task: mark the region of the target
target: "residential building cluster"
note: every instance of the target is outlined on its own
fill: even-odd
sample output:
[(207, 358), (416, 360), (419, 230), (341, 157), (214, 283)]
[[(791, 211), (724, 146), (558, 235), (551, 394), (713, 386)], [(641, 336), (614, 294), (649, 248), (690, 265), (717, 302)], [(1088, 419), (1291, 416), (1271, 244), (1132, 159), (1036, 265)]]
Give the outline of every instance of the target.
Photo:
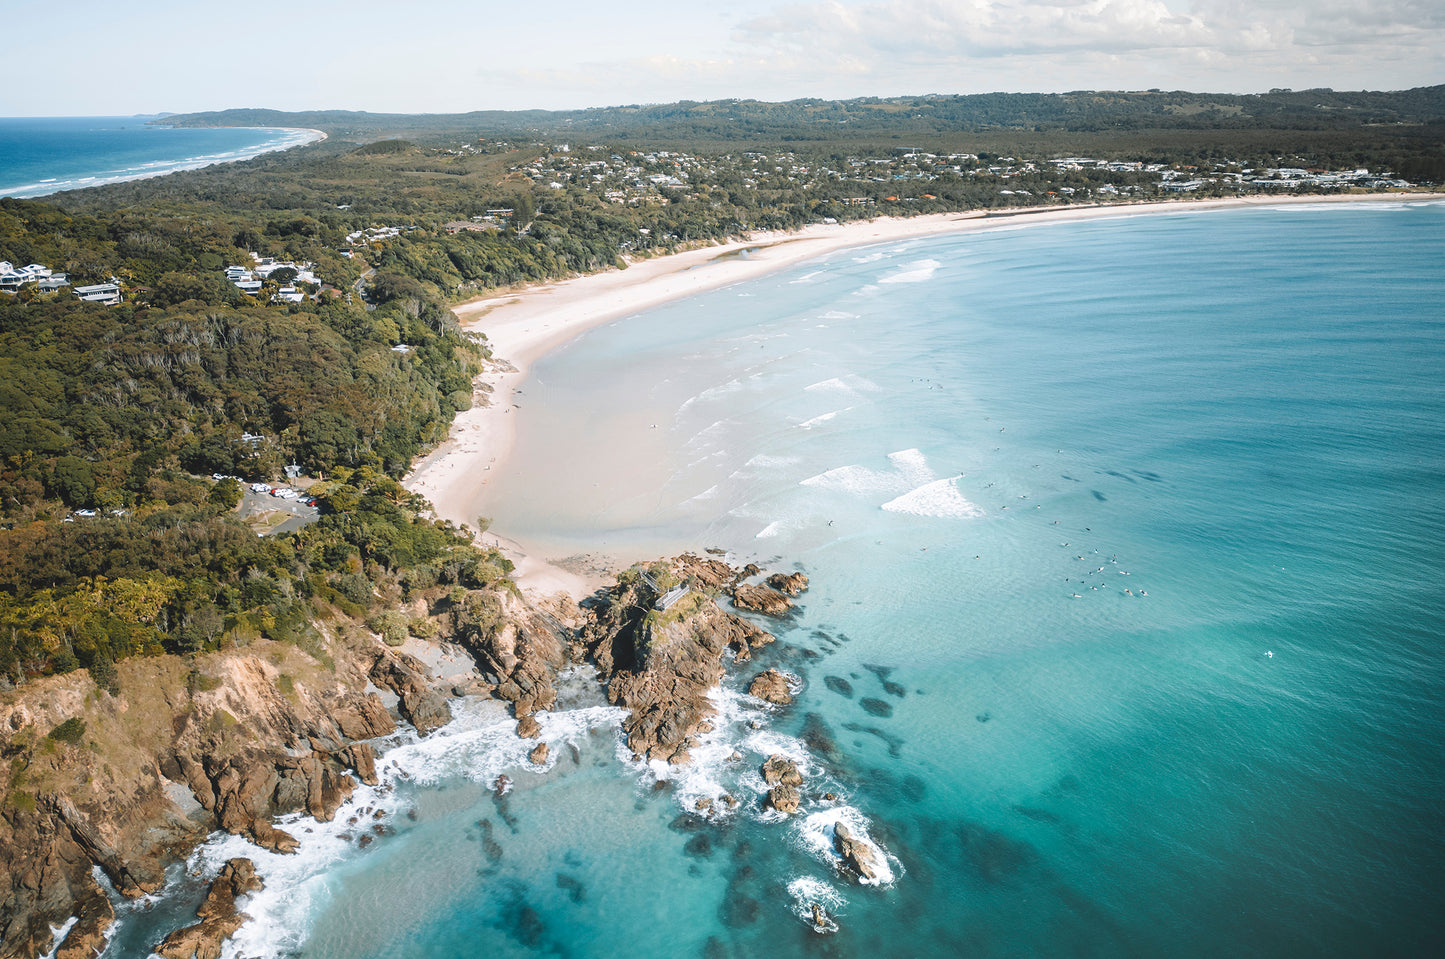
[(52, 292), (70, 285), (66, 273), (54, 273), (49, 267), (36, 263), (17, 268), (7, 261), (0, 261), (0, 292), (16, 293), (26, 284), (35, 283), (39, 292)]
[[(1207, 170), (1158, 162), (1126, 161), (1077, 156), (1034, 161), (1011, 157), (960, 153), (934, 154), (912, 146), (894, 150), (885, 156), (836, 155), (826, 160), (801, 158), (793, 152), (748, 152), (703, 158), (676, 151), (614, 152), (598, 145), (575, 149), (565, 144), (548, 148), (533, 160), (513, 167), (511, 172), (549, 189), (583, 189), (619, 205), (664, 204), (677, 199), (694, 199), (716, 190), (812, 190), (827, 185), (833, 202), (865, 205), (876, 201), (868, 196), (837, 197), (839, 184), (904, 184), (910, 182), (1031, 180), (1027, 189), (1000, 182), (999, 195), (1028, 197), (1044, 194), (1057, 198), (1110, 198), (1126, 194), (1185, 193), (1211, 187), (1250, 192), (1281, 189), (1405, 188), (1407, 181), (1363, 170), (1331, 171), (1283, 167), (1250, 168), (1236, 162), (1219, 163)], [(915, 199), (929, 199), (915, 188), (906, 191)], [(1112, 182), (1100, 176), (1116, 175)]]
[(312, 272), (313, 264), (279, 261), (269, 257), (261, 257), (252, 252), (253, 266), (248, 267), (239, 265), (228, 266), (225, 271), (226, 279), (247, 295), (259, 297), (266, 283), (275, 272), (282, 270), (294, 271), (286, 282), (278, 286), (270, 297), (270, 302), (301, 303), (307, 296), (294, 285), (298, 282), (320, 286), (320, 282)]
[(114, 278), (105, 283), (89, 285), (72, 286), (66, 273), (59, 273), (42, 264), (34, 263), (18, 268), (8, 261), (0, 261), (0, 292), (15, 295), (32, 284), (37, 293), (51, 293), (68, 287), (80, 300), (105, 305), (120, 305), (122, 298), (119, 282)]

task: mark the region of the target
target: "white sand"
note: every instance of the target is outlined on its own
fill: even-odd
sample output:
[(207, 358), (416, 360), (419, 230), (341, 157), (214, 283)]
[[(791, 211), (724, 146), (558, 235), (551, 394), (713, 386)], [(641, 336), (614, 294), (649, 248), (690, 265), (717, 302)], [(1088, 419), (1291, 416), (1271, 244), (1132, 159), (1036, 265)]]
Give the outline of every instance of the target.
[[(1022, 211), (1010, 216), (986, 216), (980, 212), (880, 219), (839, 225), (813, 225), (792, 233), (754, 233), (751, 238), (633, 262), (627, 270), (613, 270), (540, 285), (467, 303), (453, 309), (466, 329), (486, 334), (496, 360), (479, 378), (492, 386), (490, 406), (478, 404), (456, 416), (447, 441), (417, 463), (403, 485), (431, 500), (439, 517), (474, 527), (489, 475), (503, 466), (514, 443), (513, 397), (535, 360), (588, 329), (677, 299), (751, 279), (847, 248), (912, 238), (1062, 221), (1241, 206), (1268, 206), (1304, 202), (1440, 200), (1445, 194), (1386, 194), (1325, 197), (1254, 197), (1213, 200), (1188, 200)], [(603, 585), (600, 576), (569, 573), (528, 552), (522, 544), (490, 531), (480, 539), (501, 547), (517, 566), (514, 578), (525, 591), (546, 594), (564, 591), (579, 600)]]

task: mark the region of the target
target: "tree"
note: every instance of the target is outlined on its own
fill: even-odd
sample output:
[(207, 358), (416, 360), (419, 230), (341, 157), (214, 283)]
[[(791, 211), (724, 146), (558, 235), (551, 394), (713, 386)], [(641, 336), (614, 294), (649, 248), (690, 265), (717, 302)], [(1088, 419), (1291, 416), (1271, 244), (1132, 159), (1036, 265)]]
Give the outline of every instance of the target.
[(95, 482), (91, 463), (76, 456), (65, 456), (58, 459), (52, 474), (52, 484), (57, 495), (68, 505), (75, 507), (84, 507), (92, 505), (95, 492)]
[(208, 502), (219, 511), (226, 512), (233, 510), (238, 506), (243, 497), (243, 491), (241, 485), (237, 480), (228, 477), (217, 482), (212, 488), (208, 496)]

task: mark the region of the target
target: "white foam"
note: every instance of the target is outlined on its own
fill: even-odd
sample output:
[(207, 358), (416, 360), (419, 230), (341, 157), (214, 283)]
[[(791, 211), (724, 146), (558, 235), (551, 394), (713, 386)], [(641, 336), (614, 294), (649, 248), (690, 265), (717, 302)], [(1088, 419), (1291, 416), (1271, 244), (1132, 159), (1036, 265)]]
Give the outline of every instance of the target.
[(683, 446), (684, 452), (695, 456), (700, 453), (711, 455), (716, 449), (718, 444), (726, 439), (730, 424), (728, 420), (722, 419), (710, 424), (692, 435)]
[(881, 508), (886, 511), (925, 517), (952, 518), (975, 518), (985, 515), (983, 511), (964, 497), (954, 484), (959, 477), (951, 477), (926, 484), (883, 504)]
[(684, 503), (691, 503), (715, 499), (719, 492), (719, 486), (715, 484), (685, 500)]
[(769, 523), (755, 535), (755, 539), (765, 539), (777, 537), (788, 528), (785, 524), (780, 521), (774, 521)]
[(706, 389), (685, 401), (678, 407), (676, 413), (680, 414), (696, 403), (705, 403), (723, 398), (742, 389), (743, 385), (739, 379), (735, 378), (722, 384)]
[(854, 391), (840, 378), (834, 377), (822, 381), (816, 382), (805, 387), (804, 390), (808, 392), (836, 392), (851, 393)]
[(889, 275), (878, 280), (879, 284), (911, 283), (924, 282), (932, 279), (938, 268), (942, 265), (939, 261), (928, 259), (914, 262), (899, 272)]
[(811, 429), (833, 419), (842, 413), (850, 411), (854, 408), (852, 406), (818, 415), (798, 424), (799, 428), (806, 429)]
[(778, 456), (760, 453), (755, 455), (743, 464), (743, 468), (762, 469), (780, 469), (799, 463), (801, 458), (792, 456)]
[(841, 805), (836, 807), (821, 809), (800, 819), (795, 827), (798, 845), (820, 860), (841, 870), (843, 862), (833, 846), (834, 828), (840, 822), (844, 824), (854, 839), (863, 843), (873, 851), (878, 874), (876, 880), (859, 879), (862, 884), (887, 886), (895, 882), (897, 861), (869, 836), (867, 818), (853, 806)]
[(788, 883), (787, 890), (792, 902), (790, 908), (792, 912), (811, 927), (813, 923), (812, 907), (815, 903), (823, 907), (830, 918), (835, 917), (847, 904), (846, 898), (833, 886), (817, 877), (804, 875), (795, 878)]
[(888, 254), (876, 251), (859, 257), (853, 257), (853, 262), (863, 264), (874, 262), (883, 259)]
[(834, 310), (824, 313), (821, 318), (825, 320), (840, 320), (857, 318), (857, 314)]
[(790, 285), (813, 283), (813, 279), (825, 271), (817, 270), (802, 275), (795, 279), (790, 281)]
[(908, 484), (896, 473), (877, 471), (856, 465), (849, 465), (828, 470), (800, 481), (797, 485), (857, 494), (880, 492), (894, 492), (908, 489)]
[(888, 459), (910, 485), (914, 486), (936, 480), (936, 474), (928, 467), (926, 457), (916, 447), (888, 454)]
[(71, 916), (59, 927), (53, 926), (49, 927), (53, 937), (51, 949), (40, 957), (40, 959), (55, 959), (58, 950), (71, 930), (79, 921), (79, 916)]
[[(761, 721), (766, 712), (750, 697), (722, 686), (709, 691), (708, 698), (715, 712), (710, 719), (714, 729), (697, 736), (697, 744), (689, 749), (691, 762), (684, 767), (655, 762), (648, 765), (653, 778), (669, 780), (673, 784), (675, 799), (684, 811), (696, 813), (698, 801), (705, 799), (713, 801), (707, 815), (711, 818), (727, 818), (747, 809), (748, 794), (741, 786), (749, 769), (758, 765), (745, 757), (743, 762), (732, 761), (733, 753), (740, 753), (740, 730), (746, 730), (748, 723)], [(736, 807), (728, 807), (722, 800), (723, 795), (730, 795), (740, 801)]]

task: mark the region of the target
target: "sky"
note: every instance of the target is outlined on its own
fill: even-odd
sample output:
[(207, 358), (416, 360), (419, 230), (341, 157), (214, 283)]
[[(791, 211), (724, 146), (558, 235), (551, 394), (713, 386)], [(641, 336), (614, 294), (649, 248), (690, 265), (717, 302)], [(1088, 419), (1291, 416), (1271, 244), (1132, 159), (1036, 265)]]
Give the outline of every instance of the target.
[(727, 3), (650, 0), (508, 0), (292, 0), (281, 5), (213, 4), (183, 0), (69, 0), (59, 23), (52, 0), (0, 0), (8, 24), (35, 24), (10, 38), (0, 59), (0, 116), (107, 116), (257, 107), (284, 110), (337, 109), (414, 113), (573, 108), (729, 98), (787, 99), (1153, 88), (1229, 93), (1263, 92), (1276, 87), (1392, 90), (1445, 83), (1445, 0), (733, 0)]

